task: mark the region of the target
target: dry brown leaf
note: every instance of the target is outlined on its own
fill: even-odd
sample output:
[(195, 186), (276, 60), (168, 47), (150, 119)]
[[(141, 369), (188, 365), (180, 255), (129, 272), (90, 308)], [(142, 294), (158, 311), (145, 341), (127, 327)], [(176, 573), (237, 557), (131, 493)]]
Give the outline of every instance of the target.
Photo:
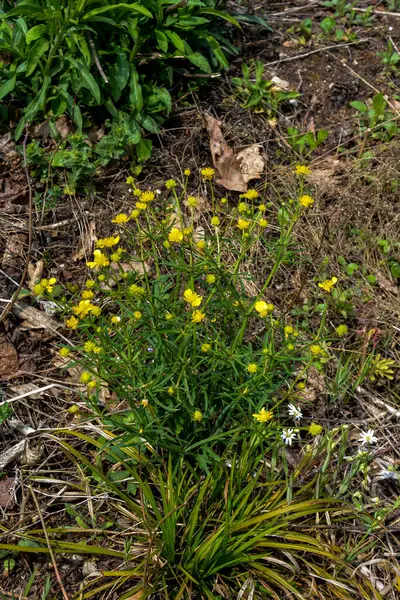
[(273, 76), (270, 81), (274, 83), (274, 87), (270, 89), (272, 89), (272, 91), (291, 91), (291, 87), (289, 82), (285, 80), (284, 80), (277, 76)]
[(19, 371), (19, 361), (17, 352), (13, 344), (12, 344), (7, 340), (4, 330), (0, 334), (0, 379), (5, 380), (14, 375)]
[(88, 259), (91, 254), (92, 254), (93, 246), (97, 239), (96, 234), (96, 224), (94, 220), (90, 221), (88, 226), (81, 237), (76, 251), (71, 257), (73, 261), (77, 261), (84, 258)]
[(380, 288), (387, 292), (393, 293), (394, 295), (398, 295), (399, 291), (398, 287), (396, 286), (394, 282), (387, 277), (380, 271), (376, 273), (376, 281)]
[(337, 191), (340, 181), (339, 177), (342, 166), (339, 160), (332, 158), (330, 158), (319, 164), (317, 168), (313, 168), (311, 172), (307, 177), (307, 182), (324, 193), (331, 193)]
[(12, 494), (15, 481), (14, 477), (6, 477), (0, 480), (0, 507), (3, 508), (11, 507), (14, 503), (13, 492)]
[(34, 265), (31, 263), (29, 263), (28, 268), (28, 274), (29, 278), (27, 286), (32, 290), (35, 285), (42, 277), (44, 266), (44, 261), (40, 260)]
[(24, 319), (22, 325), (30, 329), (49, 329), (50, 331), (55, 330), (61, 327), (61, 323), (57, 322), (44, 312), (40, 311), (33, 307), (18, 305), (13, 309), (17, 308), (17, 313), (20, 318)]
[(203, 116), (207, 131), (210, 137), (210, 147), (213, 165), (218, 172), (220, 177), (216, 179), (216, 183), (223, 186), (227, 189), (243, 193), (247, 191), (247, 184), (249, 180), (261, 177), (261, 174), (264, 168), (264, 161), (260, 154), (260, 147), (256, 144), (235, 155), (232, 149), (229, 147), (224, 138), (221, 127), (222, 123), (206, 112)]

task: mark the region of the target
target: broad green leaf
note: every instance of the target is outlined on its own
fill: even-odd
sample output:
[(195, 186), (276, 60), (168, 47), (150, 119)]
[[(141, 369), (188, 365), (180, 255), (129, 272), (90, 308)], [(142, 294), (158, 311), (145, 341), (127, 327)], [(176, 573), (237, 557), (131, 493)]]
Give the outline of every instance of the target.
[(184, 42), (179, 35), (175, 32), (170, 30), (166, 30), (165, 33), (168, 37), (177, 50), (178, 50), (182, 53), (185, 53), (185, 46)]
[(100, 104), (100, 90), (98, 85), (96, 81), (93, 76), (85, 66), (69, 56), (65, 58), (70, 61), (77, 71), (81, 78), (82, 86), (88, 89), (91, 93), (97, 104)]
[(27, 33), (25, 41), (28, 46), (31, 42), (36, 40), (42, 37), (43, 35), (47, 30), (47, 26), (43, 24), (42, 25), (38, 25), (31, 28)]
[(238, 28), (242, 28), (241, 27), (238, 21), (232, 16), (225, 12), (212, 8), (203, 8), (199, 9), (199, 14), (207, 14), (222, 18)]
[(158, 98), (159, 98), (166, 108), (168, 113), (171, 111), (172, 107), (172, 103), (171, 96), (167, 89), (165, 88), (156, 88), (155, 87), (154, 92)]
[(157, 124), (153, 118), (148, 115), (142, 116), (144, 115), (138, 115), (138, 120), (143, 127), (145, 129), (151, 133), (155, 133), (153, 134), (159, 133), (159, 128)]
[(131, 69), (130, 86), (130, 90), (129, 99), (133, 109), (135, 109), (138, 113), (142, 110), (143, 104), (142, 89), (139, 83), (139, 77), (135, 67), (132, 66)]
[(152, 150), (152, 144), (151, 140), (142, 138), (136, 146), (136, 149), (138, 160), (141, 164), (142, 163), (146, 161), (150, 158)]
[(137, 12), (146, 16), (153, 19), (153, 16), (149, 10), (142, 6), (138, 4), (134, 4), (120, 3), (120, 4), (105, 6), (94, 9), (85, 14), (83, 18), (84, 21), (90, 20), (93, 17), (108, 11), (118, 10), (121, 9), (125, 9), (129, 11)]
[(202, 71), (207, 73), (211, 73), (211, 68), (209, 63), (205, 57), (201, 54), (197, 52), (188, 55), (187, 58), (190, 62), (201, 69)]
[(350, 106), (360, 112), (365, 113), (368, 111), (368, 107), (363, 103), (359, 101), (352, 101), (351, 103), (350, 101)]
[(14, 75), (15, 76), (11, 78), (4, 83), (0, 88), (0, 100), (1, 100), (11, 92), (12, 92), (15, 86), (16, 82), (16, 76)]
[(372, 106), (376, 116), (381, 115), (382, 115), (383, 112), (386, 106), (387, 102), (382, 93), (379, 93), (374, 96), (372, 103)]
[(266, 20), (259, 16), (255, 15), (243, 14), (245, 15), (235, 15), (235, 19), (240, 22), (240, 21), (249, 23), (253, 23), (259, 25), (263, 27), (269, 31), (274, 31), (272, 27), (270, 26)]
[(28, 54), (26, 66), (26, 76), (30, 76), (36, 68), (40, 59), (47, 51), (49, 47), (49, 43), (46, 39), (41, 39), (36, 42), (31, 48)]
[(127, 84), (129, 80), (129, 63), (127, 58), (125, 54), (118, 53), (117, 57), (116, 70), (116, 81), (118, 89), (120, 92), (124, 89)]
[(72, 35), (73, 39), (81, 52), (83, 56), (85, 64), (87, 68), (90, 68), (91, 60), (91, 54), (89, 50), (88, 45), (85, 38), (82, 35), (74, 33)]
[(186, 18), (181, 18), (177, 20), (175, 20), (175, 26), (179, 28), (186, 29), (191, 29), (198, 26), (203, 25), (210, 22), (208, 18), (202, 17), (188, 17)]
[(167, 52), (168, 48), (168, 41), (167, 37), (163, 31), (156, 29), (155, 32), (156, 37), (159, 48), (164, 52)]
[(107, 99), (105, 102), (105, 106), (106, 108), (113, 117), (116, 118), (118, 115), (118, 111), (112, 101), (111, 98), (107, 98)]

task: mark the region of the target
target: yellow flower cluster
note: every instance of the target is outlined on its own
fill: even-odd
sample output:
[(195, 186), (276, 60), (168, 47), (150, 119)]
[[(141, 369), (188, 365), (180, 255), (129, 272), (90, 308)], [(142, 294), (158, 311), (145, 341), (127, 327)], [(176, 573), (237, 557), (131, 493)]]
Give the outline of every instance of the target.
[(43, 278), (39, 283), (34, 286), (33, 290), (36, 295), (41, 295), (45, 293), (46, 292), (51, 293), (53, 290), (54, 285), (55, 285), (57, 280), (54, 277), (49, 279)]
[(189, 288), (190, 289), (186, 289), (184, 293), (184, 297), (185, 301), (189, 303), (193, 307), (199, 307), (202, 301), (202, 297), (193, 290)]
[(200, 172), (202, 176), (204, 181), (211, 181), (213, 178), (215, 174), (215, 170), (214, 169), (210, 167), (202, 168)]
[(271, 411), (267, 411), (263, 406), (259, 412), (252, 415), (255, 420), (261, 423), (265, 423), (272, 419), (273, 418), (273, 414)]
[(332, 277), (332, 278), (328, 280), (324, 280), (322, 283), (318, 283), (318, 287), (329, 293), (333, 290), (332, 289), (337, 282), (338, 281), (337, 277)]
[(265, 317), (269, 315), (268, 314), (272, 313), (275, 307), (272, 303), (268, 303), (262, 300), (260, 300), (255, 303), (254, 308), (260, 315), (261, 317)]
[(90, 261), (86, 263), (87, 266), (92, 269), (99, 269), (103, 267), (106, 267), (111, 263), (106, 255), (102, 253), (100, 249), (95, 249), (93, 255), (93, 261)]
[(96, 244), (96, 248), (102, 249), (105, 248), (110, 248), (119, 243), (120, 238), (119, 234), (118, 236), (112, 237), (108, 237), (97, 240)]

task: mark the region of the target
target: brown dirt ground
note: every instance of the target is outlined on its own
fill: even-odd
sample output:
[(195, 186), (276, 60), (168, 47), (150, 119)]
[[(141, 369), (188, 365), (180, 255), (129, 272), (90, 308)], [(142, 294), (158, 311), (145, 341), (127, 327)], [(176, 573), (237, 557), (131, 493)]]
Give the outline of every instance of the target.
[[(366, 42), (323, 51), (323, 47), (335, 44), (329, 39), (308, 42), (304, 47), (290, 48), (287, 43), (298, 37), (293, 31), (306, 16), (320, 20), (330, 12), (319, 6), (292, 13), (286, 20), (282, 15), (269, 17), (274, 33), (252, 26), (245, 26), (238, 39), (245, 59), (260, 58), (266, 65), (266, 74), (279, 76), (302, 94), (294, 105), (281, 107), (276, 128), (272, 127), (266, 116), (242, 109), (234, 96), (229, 78), (240, 71), (240, 59), (217, 83), (201, 88), (197, 94), (188, 94), (175, 104), (173, 114), (156, 140), (153, 154), (141, 177), (142, 187), (161, 188), (168, 177), (180, 177), (184, 168), (190, 168), (194, 174), (192, 182), (194, 193), (203, 194), (204, 190), (197, 174), (200, 168), (210, 164), (209, 140), (202, 123), (202, 111), (209, 111), (222, 121), (226, 141), (238, 150), (253, 143), (261, 144), (268, 161), (265, 177), (257, 182), (257, 189), (265, 190), (268, 200), (275, 202), (284, 189), (289, 194), (294, 188), (293, 178), (288, 174), (289, 166), (298, 160), (285, 139), (287, 127), (326, 129), (329, 133), (328, 142), (313, 154), (311, 164), (317, 175), (313, 180), (318, 208), (310, 217), (304, 228), (295, 235), (304, 252), (304, 264), (294, 269), (288, 267), (275, 282), (272, 299), (281, 310), (298, 290), (307, 259), (313, 262), (307, 275), (311, 279), (317, 275), (323, 258), (327, 256), (337, 277), (345, 277), (340, 267), (332, 258), (340, 254), (349, 262), (365, 265), (371, 273), (381, 273), (381, 282), (370, 302), (357, 304), (354, 322), (363, 335), (373, 327), (380, 330), (389, 354), (399, 359), (399, 295), (385, 259), (375, 243), (379, 237), (399, 241), (399, 220), (400, 142), (379, 146), (369, 142), (362, 150), (372, 149), (374, 157), (366, 169), (356, 160), (362, 141), (356, 132), (353, 109), (348, 106), (351, 100), (365, 100), (379, 90), (392, 97), (393, 89), (376, 53), (386, 48), (388, 36), (400, 37), (400, 18), (378, 16), (371, 27), (354, 26), (357, 36)], [(113, 165), (100, 175), (93, 193), (64, 198), (48, 213), (40, 226), (35, 219), (31, 262), (46, 260), (46, 276), (55, 276), (64, 283), (78, 283), (84, 279), (86, 257), (73, 262), (72, 257), (81, 244), (89, 252), (85, 237), (94, 225), (98, 237), (109, 233), (111, 215), (132, 208), (132, 200), (125, 183), (130, 168), (128, 161)], [(18, 157), (12, 151), (0, 167), (0, 252), (3, 256), (0, 275), (0, 298), (8, 298), (16, 287), (9, 279), (18, 280), (24, 264), (27, 239), (27, 185)], [(34, 383), (40, 386), (63, 377), (54, 366), (54, 356), (59, 339), (51, 334), (24, 326), (18, 316), (12, 313), (0, 331), (0, 337), (15, 348), (18, 356), (18, 371), (3, 377), (4, 391), (12, 397), (11, 384)], [(65, 415), (66, 399), (53, 393), (34, 402), (15, 402), (15, 417), (36, 429), (67, 424), (72, 417)], [(9, 577), (0, 575), (0, 591), (18, 594), (34, 568), (39, 572), (29, 598), (39, 599), (47, 573), (52, 572), (51, 562), (28, 555), (18, 559), (16, 568)], [(5, 476), (15, 478), (15, 503), (7, 509), (6, 526), (18, 529), (38, 518), (31, 498), (24, 499), (30, 469), (13, 464), (8, 466)], [(82, 577), (82, 562), (59, 557), (58, 565), (69, 594), (75, 592)], [(355, 401), (354, 406), (323, 407), (323, 415), (333, 423), (365, 416), (366, 404)], [(63, 459), (56, 446), (45, 440), (41, 466), (35, 472), (56, 474)], [(47, 521), (53, 525), (65, 518), (63, 501), (50, 502), (44, 495), (40, 500)], [(268, 18), (268, 13), (277, 13), (290, 6), (296, 9), (298, 2), (265, 2), (257, 6), (257, 13)], [(386, 425), (392, 448), (387, 453), (391, 462), (398, 460), (398, 425)], [(1, 427), (0, 452), (22, 438), (7, 425)], [(61, 598), (55, 578), (52, 574), (51, 597)], [(370, 392), (386, 402), (387, 392), (383, 387)], [(237, 196), (220, 188), (219, 194), (235, 201)], [(395, 497), (397, 491), (389, 486), (385, 492), (389, 500)], [(400, 260), (399, 246), (393, 249), (393, 258)], [(304, 300), (309, 292), (305, 286), (299, 299)], [(35, 183), (35, 191), (43, 194), (43, 188)], [(355, 229), (363, 231), (362, 236), (350, 233)]]

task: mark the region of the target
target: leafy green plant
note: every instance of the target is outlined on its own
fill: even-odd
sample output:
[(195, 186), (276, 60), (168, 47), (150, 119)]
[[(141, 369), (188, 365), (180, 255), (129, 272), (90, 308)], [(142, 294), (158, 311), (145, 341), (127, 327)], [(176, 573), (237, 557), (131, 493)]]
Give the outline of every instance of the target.
[(387, 50), (378, 52), (377, 55), (382, 61), (389, 71), (397, 72), (397, 66), (400, 60), (400, 54), (395, 48), (392, 40), (388, 40), (387, 45)]
[(239, 96), (244, 99), (243, 108), (253, 108), (258, 112), (266, 112), (269, 117), (274, 117), (278, 109), (279, 105), (283, 102), (300, 96), (299, 92), (289, 91), (285, 91), (277, 88), (273, 81), (264, 79), (264, 64), (259, 59), (250, 65), (242, 62), (242, 78), (235, 77), (230, 80)]
[(78, 134), (95, 118), (100, 118), (108, 112), (111, 118), (109, 135), (102, 139), (103, 160), (110, 149), (110, 159), (118, 155), (128, 146), (138, 145), (139, 160), (148, 154), (149, 141), (139, 146), (145, 132), (156, 133), (163, 117), (171, 108), (171, 97), (168, 89), (172, 84), (174, 73), (182, 73), (191, 68), (207, 73), (228, 66), (227, 54), (237, 53), (235, 49), (215, 26), (215, 21), (222, 19), (238, 26), (237, 21), (227, 14), (216, 9), (214, 1), (206, 4), (199, 0), (175, 4), (153, 0), (120, 3), (101, 0), (31, 0), (17, 2), (12, 8), (7, 4), (0, 13), (0, 51), (8, 58), (0, 64), (0, 99), (13, 108), (13, 120), (18, 121), (15, 132), (16, 139), (20, 138), (26, 126), (36, 119), (49, 118), (51, 133), (56, 137), (55, 120), (66, 113), (73, 122)]
[(388, 106), (388, 102), (382, 93), (378, 93), (373, 97), (370, 105), (359, 101), (354, 101), (350, 102), (350, 106), (354, 108), (358, 113), (359, 117), (359, 125), (360, 133), (366, 137), (370, 137), (382, 141), (388, 141), (397, 135), (398, 128), (395, 116)]
[(286, 139), (290, 146), (303, 157), (307, 156), (316, 150), (319, 146), (325, 142), (329, 135), (328, 131), (321, 129), (316, 132), (317, 133), (310, 131), (302, 134), (296, 127), (290, 127), (288, 130), (288, 135)]
[[(100, 593), (112, 589), (118, 600), (124, 600), (140, 593), (140, 598), (201, 598), (213, 600), (222, 593), (224, 597), (236, 598), (240, 590), (277, 600), (287, 594), (297, 599), (325, 597), (346, 600), (370, 597), (371, 583), (359, 581), (321, 528), (317, 537), (313, 531), (317, 516), (320, 529), (328, 514), (330, 527), (357, 516), (343, 503), (325, 496), (325, 486), (330, 479), (329, 468), (332, 462), (346, 466), (346, 478), (337, 494), (346, 494), (349, 484), (360, 468), (360, 459), (356, 458), (349, 468), (344, 459), (346, 434), (338, 433), (321, 437), (305, 451), (295, 468), (290, 470), (267, 428), (263, 434), (249, 435), (244, 431), (233, 437), (225, 454), (215, 461), (206, 476), (200, 475), (186, 459), (175, 460), (168, 454), (164, 460), (151, 454), (140, 453), (130, 443), (105, 430), (103, 440), (77, 431), (56, 431), (54, 438), (77, 467), (77, 478), (73, 489), (91, 490), (91, 496), (107, 493), (113, 498), (107, 513), (112, 535), (91, 526), (67, 527), (63, 524), (47, 529), (53, 553), (76, 554), (98, 558), (112, 558), (116, 566), (88, 582), (79, 590), (88, 598), (99, 598)], [(28, 545), (0, 544), (0, 549), (48, 554), (41, 529), (18, 534)], [(123, 465), (123, 476), (119, 482), (114, 479), (116, 464)], [(78, 449), (73, 440), (87, 445), (88, 453)], [(79, 541), (83, 534), (91, 539), (90, 543)], [(72, 481), (59, 481), (64, 486), (72, 486)], [(320, 582), (317, 589), (312, 582), (316, 576)], [(37, 485), (43, 478), (32, 476)], [(126, 481), (136, 484), (128, 490)], [(133, 532), (127, 539), (129, 528)]]

